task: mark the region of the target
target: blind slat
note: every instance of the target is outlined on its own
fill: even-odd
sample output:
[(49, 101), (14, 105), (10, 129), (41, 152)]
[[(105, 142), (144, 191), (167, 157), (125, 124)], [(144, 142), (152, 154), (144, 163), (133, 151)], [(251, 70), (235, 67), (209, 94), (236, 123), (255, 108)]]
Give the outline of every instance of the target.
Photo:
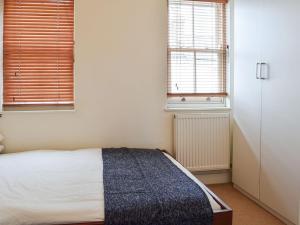
[(168, 57), (168, 97), (203, 96), (218, 96), (223, 97), (227, 95), (226, 84), (227, 45), (226, 38), (226, 5), (227, 1), (223, 0), (169, 0), (169, 34)]
[(62, 0), (58, 1), (46, 0), (5, 0), (4, 5), (4, 105), (30, 105), (49, 104), (53, 105), (69, 104), (73, 104), (74, 100), (74, 85), (73, 70), (74, 58), (73, 54), (74, 42), (74, 0)]

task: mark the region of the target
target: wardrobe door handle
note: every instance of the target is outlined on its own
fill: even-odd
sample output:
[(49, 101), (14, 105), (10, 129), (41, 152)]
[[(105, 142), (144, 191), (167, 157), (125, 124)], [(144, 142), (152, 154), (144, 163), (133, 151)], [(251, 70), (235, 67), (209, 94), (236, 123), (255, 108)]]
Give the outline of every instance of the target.
[[(259, 63), (261, 64), (260, 71), (260, 79), (265, 80), (269, 78), (268, 75), (269, 70), (268, 67), (268, 63), (262, 62), (263, 63)], [(263, 77), (262, 78), (263, 70), (264, 66), (265, 68), (264, 73), (265, 71), (266, 75), (267, 76)]]
[(256, 66), (256, 79), (261, 79), (261, 63), (257, 63)]

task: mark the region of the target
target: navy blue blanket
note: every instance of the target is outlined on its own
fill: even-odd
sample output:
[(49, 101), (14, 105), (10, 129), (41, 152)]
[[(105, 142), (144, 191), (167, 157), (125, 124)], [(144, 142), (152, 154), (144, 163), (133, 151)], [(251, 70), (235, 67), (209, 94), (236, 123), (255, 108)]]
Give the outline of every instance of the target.
[(203, 190), (177, 167), (159, 150), (131, 149), (121, 148), (123, 149), (103, 149), (102, 155), (103, 159), (104, 196), (105, 200), (105, 224), (108, 225), (212, 225), (213, 215), (211, 206), (207, 197)]

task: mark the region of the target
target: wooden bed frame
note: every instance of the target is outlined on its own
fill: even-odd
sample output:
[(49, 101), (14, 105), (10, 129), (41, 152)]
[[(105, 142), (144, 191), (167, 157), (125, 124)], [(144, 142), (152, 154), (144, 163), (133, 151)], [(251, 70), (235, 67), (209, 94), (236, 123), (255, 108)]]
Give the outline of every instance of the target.
[[(218, 197), (208, 188), (206, 186), (206, 189), (209, 193), (214, 199), (221, 207), (221, 210), (214, 211), (214, 214), (213, 225), (232, 225), (233, 212), (231, 208)], [(104, 225), (104, 222), (81, 222), (83, 223), (69, 224), (61, 224), (64, 225)]]

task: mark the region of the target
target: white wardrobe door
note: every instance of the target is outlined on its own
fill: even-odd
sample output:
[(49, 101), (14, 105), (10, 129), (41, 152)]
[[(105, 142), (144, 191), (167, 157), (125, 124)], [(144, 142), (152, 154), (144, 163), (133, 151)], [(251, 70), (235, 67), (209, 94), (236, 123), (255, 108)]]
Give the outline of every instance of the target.
[(261, 22), (263, 25), (262, 35), (263, 53), (264, 59), (269, 65), (270, 78), (262, 82), (263, 87), (262, 92), (262, 154), (261, 184), (260, 188), (261, 194), (261, 201), (294, 223), (298, 224), (299, 203), (300, 191), (300, 103), (300, 0), (263, 0), (263, 6), (264, 18)]
[(235, 51), (234, 100), (234, 142), (233, 165), (233, 183), (246, 191), (254, 197), (259, 198), (259, 185), (260, 163), (260, 131), (261, 109), (261, 81), (256, 79), (256, 63), (260, 60), (259, 28), (259, 21), (260, 13), (259, 9), (261, 0), (235, 0), (234, 14), (235, 28), (234, 26), (235, 33), (234, 37), (235, 41)]

